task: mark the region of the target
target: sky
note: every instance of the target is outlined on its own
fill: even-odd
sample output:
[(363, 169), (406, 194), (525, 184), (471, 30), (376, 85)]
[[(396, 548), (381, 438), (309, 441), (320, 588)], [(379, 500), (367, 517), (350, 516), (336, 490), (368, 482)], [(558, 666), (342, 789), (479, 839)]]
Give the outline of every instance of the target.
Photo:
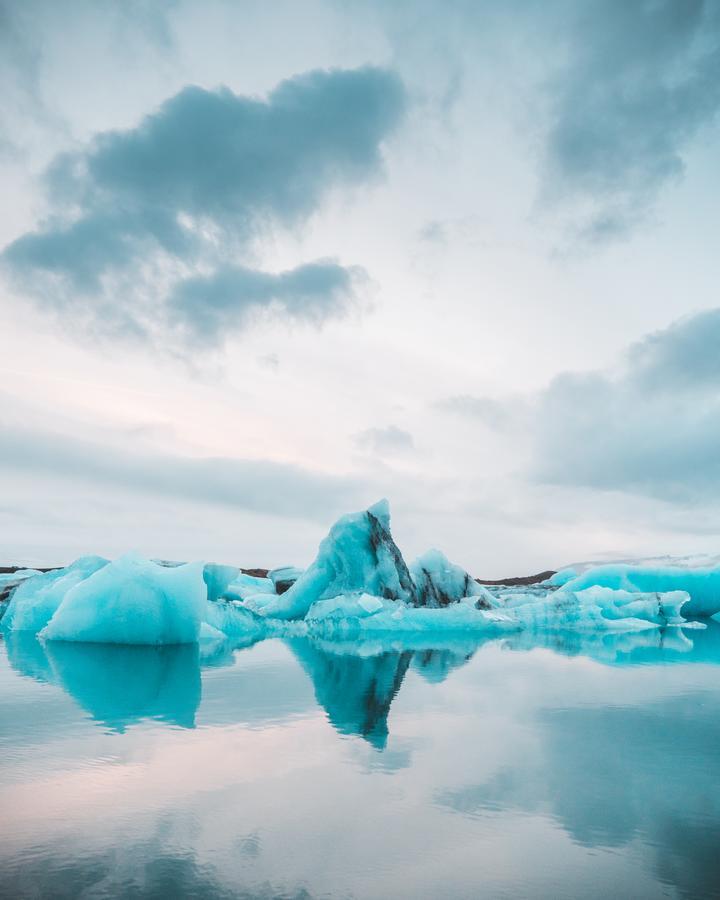
[(720, 524), (720, 253), (720, 4), (712, 0), (450, 0), (239, 2), (224, 0), (0, 0), (0, 190), (3, 200), (0, 234), (0, 563), (61, 564), (87, 552), (115, 556), (132, 549), (154, 558), (215, 560), (245, 566), (306, 565), (335, 518), (388, 497), (397, 542), (408, 560), (433, 546), (480, 577), (523, 574), (586, 559), (718, 551)]

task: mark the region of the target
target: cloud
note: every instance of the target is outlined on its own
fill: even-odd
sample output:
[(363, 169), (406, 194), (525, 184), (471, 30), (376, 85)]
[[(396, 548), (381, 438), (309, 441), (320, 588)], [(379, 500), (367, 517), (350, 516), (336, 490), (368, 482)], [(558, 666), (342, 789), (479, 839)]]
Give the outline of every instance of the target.
[(322, 260), (279, 275), (237, 267), (238, 258), (249, 253), (253, 241), (275, 226), (298, 227), (315, 211), (331, 188), (368, 181), (382, 170), (381, 145), (401, 119), (406, 101), (400, 78), (388, 70), (366, 67), (354, 70), (313, 71), (281, 82), (265, 99), (238, 96), (225, 87), (213, 91), (189, 85), (130, 130), (101, 133), (84, 149), (57, 156), (44, 175), (51, 213), (36, 231), (24, 234), (4, 249), (2, 259), (16, 285), (53, 311), (74, 318), (102, 333), (151, 337), (184, 314), (189, 332), (204, 323), (208, 336), (222, 337), (224, 320), (231, 328), (243, 327), (248, 307), (268, 304), (272, 300), (295, 318), (319, 320), (336, 313), (358, 272)]
[(168, 319), (182, 328), (188, 341), (201, 340), (212, 343), (219, 342), (225, 330), (240, 329), (252, 316), (264, 311), (273, 311), (290, 319), (319, 322), (344, 313), (354, 295), (353, 285), (363, 278), (363, 270), (349, 269), (332, 262), (316, 262), (298, 267), (292, 270), (275, 274), (234, 266), (219, 269), (209, 276), (198, 276), (183, 280), (171, 293), (167, 301)]
[(715, 3), (698, 0), (645, 0), (629, 3), (624, 0), (595, 0), (572, 9), (572, 24), (565, 36), (566, 61), (552, 82), (551, 121), (545, 145), (544, 202), (570, 206), (576, 215), (577, 235), (586, 242), (599, 243), (621, 236), (641, 220), (663, 185), (684, 171), (683, 151), (702, 126), (709, 124), (720, 108), (720, 9)]
[(309, 470), (295, 465), (264, 460), (217, 458), (193, 458), (164, 454), (125, 453), (106, 445), (51, 432), (8, 425), (4, 428), (0, 442), (0, 469), (70, 479), (207, 504), (215, 504), (261, 513), (316, 520), (325, 523), (346, 510), (367, 505), (368, 486), (357, 478), (339, 477)]
[(354, 436), (354, 441), (360, 449), (374, 453), (380, 456), (390, 454), (406, 452), (414, 449), (414, 442), (412, 434), (393, 425), (380, 428), (370, 428), (361, 432)]
[(620, 365), (610, 372), (566, 373), (557, 376), (537, 401), (533, 477), (540, 481), (630, 492), (678, 502), (712, 502), (720, 498), (720, 365), (717, 360), (717, 348), (720, 335), (720, 308), (687, 317), (629, 347)]

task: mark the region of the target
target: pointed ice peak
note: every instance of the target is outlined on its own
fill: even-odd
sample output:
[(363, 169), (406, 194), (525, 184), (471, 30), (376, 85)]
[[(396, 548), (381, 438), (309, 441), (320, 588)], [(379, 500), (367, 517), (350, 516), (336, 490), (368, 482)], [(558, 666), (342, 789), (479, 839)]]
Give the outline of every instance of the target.
[(384, 528), (389, 531), (390, 529), (390, 513), (389, 502), (385, 497), (366, 509), (368, 513), (380, 521)]
[(345, 594), (363, 593), (389, 600), (416, 606), (416, 589), (404, 560), (391, 535), (389, 507), (387, 500), (383, 500), (368, 509), (341, 517), (332, 527), (320, 546), (315, 561), (282, 596), (258, 609), (264, 616), (288, 619), (304, 618), (313, 603)]

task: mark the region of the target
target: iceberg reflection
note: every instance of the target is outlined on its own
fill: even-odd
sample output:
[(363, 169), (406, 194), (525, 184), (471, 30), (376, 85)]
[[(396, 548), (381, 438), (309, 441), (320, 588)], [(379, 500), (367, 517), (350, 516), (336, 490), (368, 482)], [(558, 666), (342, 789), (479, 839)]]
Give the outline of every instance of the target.
[(60, 686), (96, 721), (117, 732), (143, 719), (153, 719), (181, 727), (193, 728), (201, 697), (201, 683), (197, 645), (141, 646), (38, 641), (33, 634), (18, 634), (6, 636), (7, 651), (11, 666), (21, 674)]
[[(323, 708), (331, 725), (341, 734), (361, 736), (377, 749), (385, 749), (389, 733), (387, 716), (409, 670), (435, 685), (469, 662), (482, 645), (498, 644), (514, 652), (544, 648), (565, 656), (583, 656), (610, 666), (705, 663), (720, 664), (720, 623), (708, 619), (702, 628), (666, 628), (627, 633), (595, 633), (527, 631), (501, 638), (439, 635), (390, 636), (361, 641), (341, 641), (302, 637), (282, 640), (310, 680), (317, 704)], [(41, 641), (28, 632), (8, 633), (4, 639), (10, 664), (19, 674), (63, 688), (96, 722), (118, 732), (146, 718), (193, 729), (202, 698), (201, 669), (233, 668), (239, 655), (251, 648), (226, 642), (210, 648), (194, 644), (154, 646)], [(231, 718), (236, 721), (254, 720), (257, 709), (273, 704), (287, 713), (308, 708), (297, 683), (297, 669), (289, 668), (275, 671), (277, 683), (269, 695), (268, 672), (257, 678), (231, 679), (222, 690), (234, 693)], [(210, 720), (217, 718), (217, 698), (209, 699)], [(291, 704), (280, 702), (280, 695), (292, 700)], [(220, 718), (227, 722), (227, 709)]]
[(582, 633), (574, 631), (528, 631), (509, 636), (502, 641), (508, 649), (525, 651), (541, 647), (566, 656), (584, 656), (609, 665), (645, 665), (683, 663), (703, 663), (720, 664), (720, 623), (710, 619), (704, 619), (699, 627), (672, 627), (621, 633)]
[(335, 648), (328, 642), (322, 645), (307, 638), (287, 641), (304, 670), (312, 680), (317, 701), (324, 709), (330, 722), (340, 733), (360, 735), (378, 749), (385, 748), (388, 736), (387, 719), (390, 707), (403, 681), (413, 655), (411, 650), (382, 650), (374, 655), (364, 656), (349, 652), (341, 646)]

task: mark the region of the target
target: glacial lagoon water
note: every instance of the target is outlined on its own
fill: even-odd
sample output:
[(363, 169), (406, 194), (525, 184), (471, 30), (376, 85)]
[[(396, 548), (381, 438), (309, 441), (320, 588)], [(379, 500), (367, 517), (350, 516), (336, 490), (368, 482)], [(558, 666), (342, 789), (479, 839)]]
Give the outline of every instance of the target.
[(50, 642), (43, 646), (30, 635), (10, 635), (0, 645), (0, 895), (10, 898), (41, 897), (535, 898), (720, 897), (720, 623), (701, 630), (658, 629), (625, 636), (552, 634), (484, 641), (423, 636), (422, 643), (331, 644), (303, 639), (267, 641), (200, 660), (196, 646), (148, 648)]

